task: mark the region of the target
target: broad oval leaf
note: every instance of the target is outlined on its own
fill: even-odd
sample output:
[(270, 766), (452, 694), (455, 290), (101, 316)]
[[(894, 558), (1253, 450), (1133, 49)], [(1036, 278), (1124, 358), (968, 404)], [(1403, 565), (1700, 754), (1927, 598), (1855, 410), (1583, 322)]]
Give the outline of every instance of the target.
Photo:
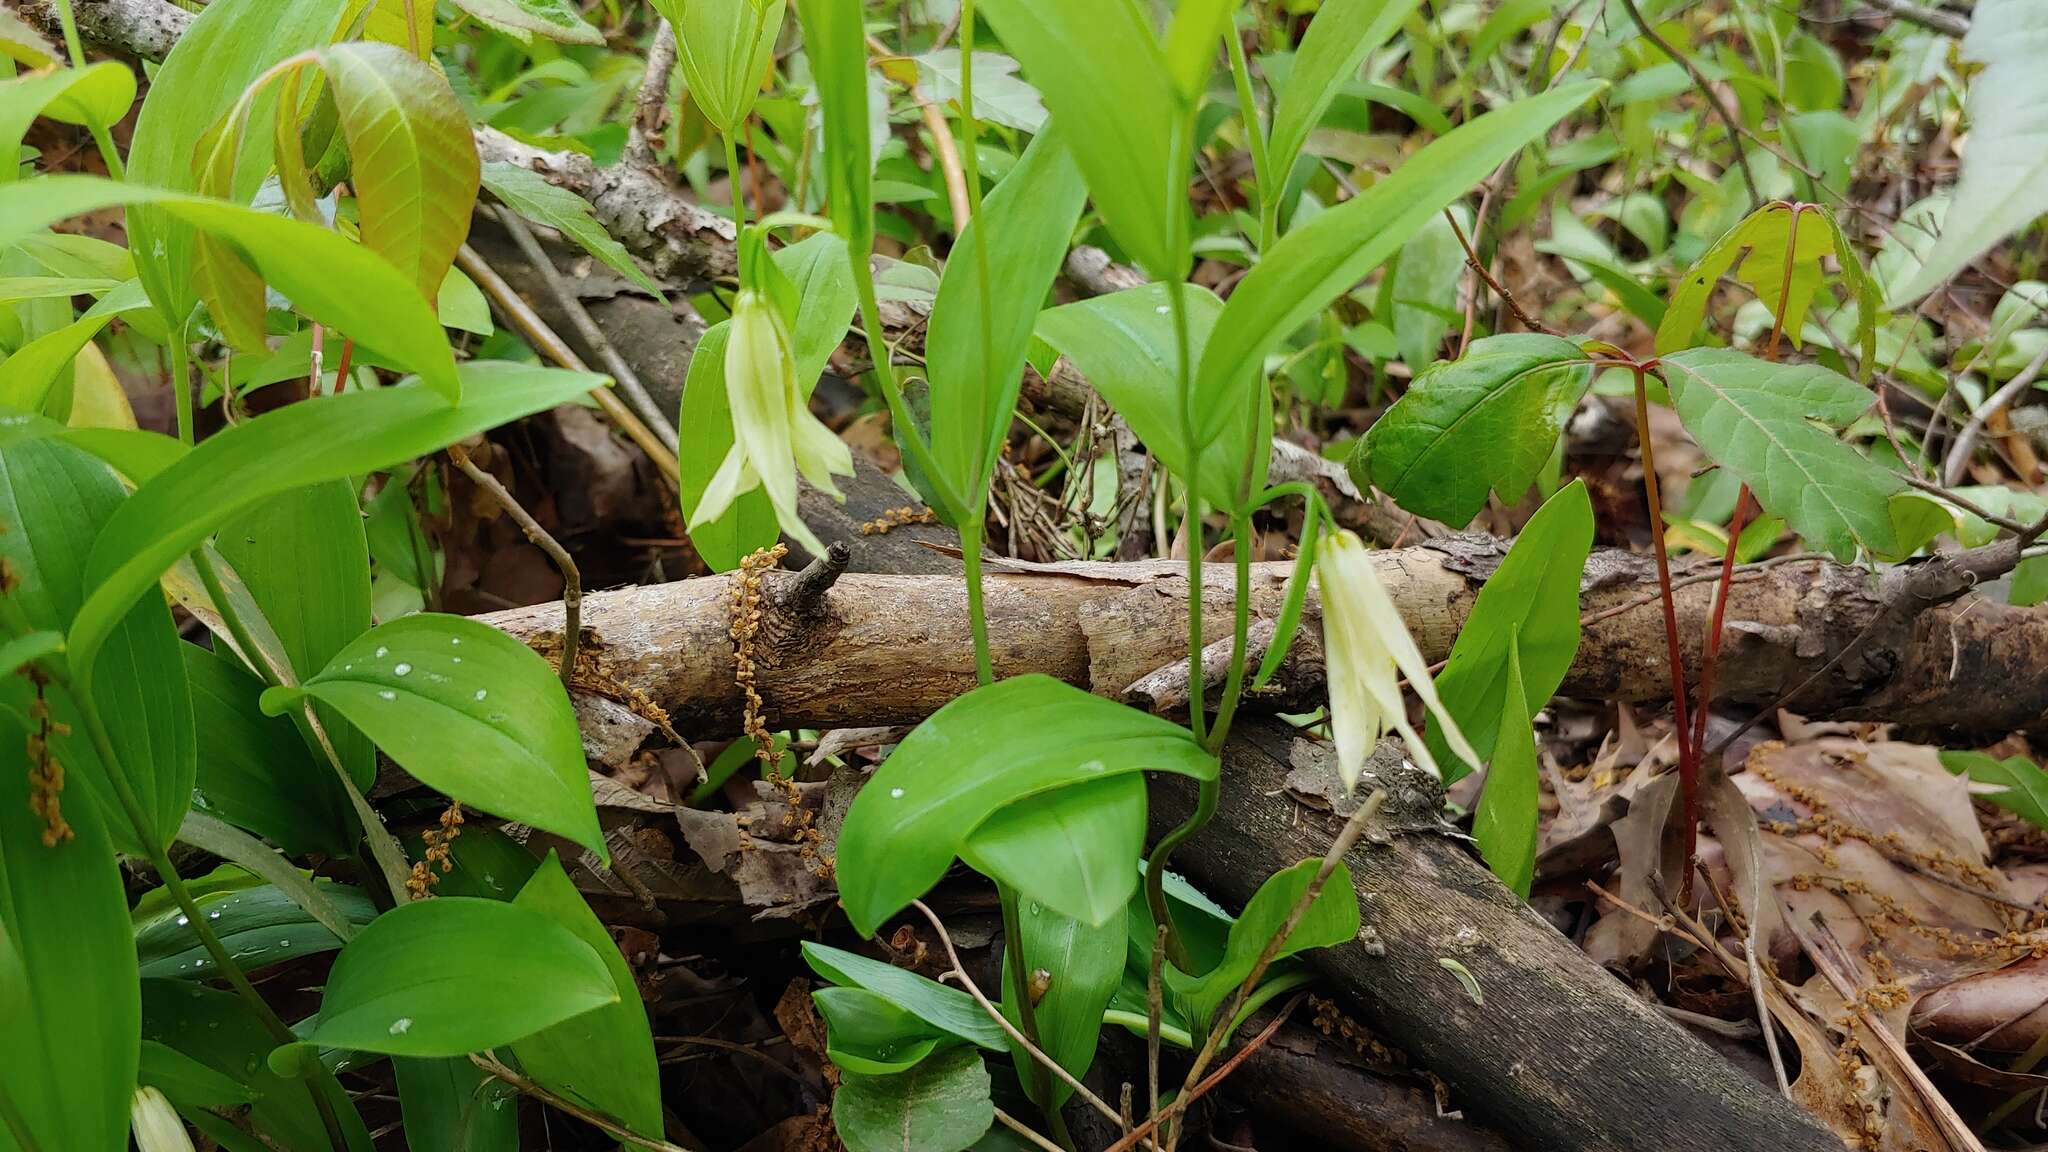
[(608, 854), (597, 821), (574, 710), (553, 668), (524, 644), (485, 624), (460, 616), (424, 613), (394, 619), (362, 634), (335, 654), (324, 669), (304, 679), (299, 688), (277, 687), (264, 693), (263, 709), (274, 716), (306, 696), (334, 707), (406, 771), (441, 793), (483, 811), (561, 835), (604, 857)]
[(441, 72), (403, 49), (387, 44), (359, 42), (334, 45), (318, 53), (348, 144), (364, 244), (414, 280), (422, 299), (434, 300), (468, 229), (479, 186), (480, 164), (465, 112)]
[[(931, 450), (947, 485), (956, 493), (981, 493), (987, 488), (1000, 448), (1010, 428), (1034, 322), (1063, 260), (1087, 191), (1058, 128), (1038, 134), (959, 236), (945, 268), (931, 314), (925, 351), (929, 379)], [(986, 296), (976, 245), (986, 243)]]
[(814, 971), (837, 986), (864, 989), (957, 1041), (996, 1051), (1005, 1050), (1008, 1041), (1005, 1033), (968, 993), (883, 962), (832, 947), (808, 942), (801, 946), (805, 960)]
[(64, 122), (106, 128), (123, 118), (137, 93), (134, 74), (126, 64), (103, 60), (82, 69), (63, 68), (31, 73), (0, 81), (0, 155), (11, 158), (1, 182), (13, 179), (22, 140), (35, 118), (40, 115)]
[(95, 540), (87, 575), (92, 591), (70, 631), (70, 656), (76, 677), (90, 682), (92, 661), (115, 624), (167, 569), (228, 519), (287, 489), (387, 468), (518, 418), (571, 400), (604, 382), (603, 377), (500, 362), (471, 361), (459, 369), (478, 389), (471, 403), (455, 408), (434, 392), (418, 386), (356, 391), (294, 403), (213, 435), (141, 486), (113, 515)]
[[(1063, 130), (1111, 236), (1155, 280), (1179, 279), (1185, 274), (1187, 149), (1181, 104), (1169, 74), (1163, 49), (1141, 6), (1127, 3), (1104, 4), (1095, 0), (991, 0), (980, 9), (1034, 84)], [(1213, 39), (1203, 61), (1214, 54)]]
[(909, 1070), (896, 1075), (880, 1077), (844, 1072), (831, 1105), (835, 1130), (850, 1152), (961, 1152), (981, 1138), (994, 1122), (994, 1107), (989, 1094), (991, 1081), (979, 1053), (968, 1047), (937, 1052)]
[(841, 830), (836, 862), (842, 902), (855, 929), (865, 936), (939, 880), (975, 830), (1000, 809), (1033, 796), (1078, 783), (1145, 771), (1171, 771), (1200, 780), (1214, 780), (1219, 768), (1186, 729), (1039, 674), (1027, 674), (975, 690), (942, 708), (906, 737), (855, 798)]
[(1819, 364), (1775, 364), (1726, 349), (1693, 349), (1662, 358), (1662, 373), (1682, 422), (1707, 455), (1746, 482), (1761, 506), (1821, 549), (1846, 563), (1860, 548), (1880, 558), (1897, 558), (1896, 532), (1888, 500), (1906, 487), (1898, 476), (1867, 458), (1826, 429), (1845, 426), (1874, 402), (1869, 391)]
[[(379, 256), (325, 228), (222, 201), (79, 175), (45, 176), (0, 188), (0, 250), (52, 223), (101, 207), (147, 204), (233, 248), (308, 317), (342, 331), (411, 370), (452, 401), (461, 398), (461, 385), (450, 347), (430, 304), (408, 277)], [(151, 298), (162, 311), (170, 306), (151, 287)], [(261, 285), (251, 284), (260, 305)]]
[(450, 1057), (509, 1044), (571, 1018), (618, 1001), (619, 994), (603, 961), (589, 945), (544, 913), (512, 903), (469, 897), (439, 897), (401, 905), (376, 918), (339, 953), (327, 978), (317, 1023), (307, 1040), (314, 1045), (407, 1056)]
[(1549, 335), (1522, 333), (1488, 337), (1474, 342), (1459, 360), (1440, 362), (1415, 377), (1405, 394), (1361, 437), (1347, 465), (1356, 481), (1380, 488), (1406, 510), (1459, 528), (1467, 524), (1484, 508), (1489, 490), (1514, 501), (1532, 484), (1552, 452), (1566, 420), (1591, 381), (1591, 359), (1571, 341)]
[(454, 6), (493, 27), (508, 31), (523, 41), (531, 33), (553, 40), (576, 44), (599, 45), (604, 43), (603, 34), (583, 19), (581, 8), (570, 0), (451, 0)]
[(812, 1001), (827, 1025), (827, 1057), (840, 1069), (870, 1075), (888, 1075), (908, 1070), (928, 1056), (942, 1043), (956, 1040), (879, 995), (863, 988), (831, 986), (813, 990)]
[[(121, 851), (145, 854), (142, 837), (154, 838), (157, 848), (170, 843), (188, 806), (197, 762), (191, 693), (169, 609), (161, 595), (137, 596), (106, 621), (108, 639), (99, 677), (87, 684), (74, 676), (73, 689), (90, 692), (128, 784), (132, 788), (149, 827), (138, 830), (116, 799), (107, 775), (116, 766), (105, 764), (67, 690), (51, 687), (44, 693), (58, 728), (49, 744), (76, 784), (75, 803), (99, 803), (110, 837)], [(8, 597), (34, 628), (75, 631), (87, 585), (88, 560), (93, 542), (130, 498), (108, 465), (54, 436), (30, 436), (0, 444), (0, 549), (17, 582)], [(34, 691), (24, 678), (0, 680), (0, 704), (26, 716)], [(67, 653), (75, 675), (78, 661), (75, 639)]]
[(1581, 80), (1517, 101), (1459, 127), (1408, 158), (1396, 172), (1353, 199), (1321, 213), (1285, 235), (1236, 287), (1201, 358), (1195, 390), (1195, 424), (1203, 440), (1218, 435), (1232, 416), (1243, 411), (1242, 390), (1257, 380), (1264, 356), (1336, 297), (1397, 251), (1416, 229), (1467, 193), (1512, 154), (1601, 89), (1605, 82)]
[[(196, 896), (196, 902), (208, 918), (211, 929), (245, 970), (252, 971), (300, 957), (339, 949), (343, 942), (273, 885), (261, 884), (250, 887), (226, 889)], [(134, 940), (142, 978), (217, 979), (212, 960), (182, 912), (170, 908), (136, 928)], [(376, 906), (357, 888), (320, 881), (321, 894), (359, 928), (377, 916)]]
[[(1102, 1013), (1120, 984), (1126, 961), (1127, 933), (1122, 917), (1093, 926), (1027, 899), (1020, 900), (1018, 925), (1028, 980), (1041, 971), (1049, 978), (1033, 1008), (1039, 1048), (1077, 1078), (1085, 1076), (1092, 1064), (1103, 1027)], [(1027, 1094), (1042, 1107), (1047, 1106), (1044, 1090), (1049, 1090), (1051, 1107), (1060, 1107), (1072, 1094), (1072, 1087), (1047, 1073), (1022, 1077)], [(1015, 952), (1006, 946), (1003, 955), (1003, 1008), (1006, 1016), (1022, 1030), (1016, 995)], [(1019, 1068), (1029, 1067), (1032, 1057), (1012, 1042), (1012, 1055)], [(1136, 878), (1136, 870), (1128, 865), (1138, 853), (1125, 856), (1124, 872)]]
[(1127, 775), (1089, 781), (1024, 799), (995, 812), (967, 838), (960, 855), (974, 869), (1015, 890), (1034, 904), (1042, 903), (1058, 913), (1098, 927), (1121, 915), (1139, 879), (1130, 862), (1142, 855), (1147, 806), (1145, 785), (1141, 776)]
[[(1289, 914), (1309, 888), (1322, 862), (1310, 859), (1273, 874), (1256, 891), (1243, 912), (1230, 926), (1223, 956), (1214, 968), (1199, 975), (1185, 974), (1170, 964), (1164, 966), (1167, 989), (1184, 999), (1198, 1033), (1248, 978), (1261, 952), (1286, 924)], [(1358, 902), (1347, 863), (1339, 862), (1315, 899), (1275, 954), (1275, 960), (1309, 949), (1344, 943), (1357, 935), (1360, 925)]]
[(1887, 305), (1895, 309), (1921, 296), (1957, 272), (1992, 245), (2048, 212), (2048, 153), (2039, 146), (2048, 129), (2048, 70), (2039, 66), (2048, 53), (2048, 8), (2031, 0), (1982, 0), (1972, 12), (1961, 52), (1965, 59), (1986, 65), (1970, 82), (1966, 110), (1970, 128), (1959, 181), (1939, 239), (1919, 270), (1893, 294)]
[[(1440, 699), (1482, 760), (1494, 756), (1494, 733), (1504, 725), (1504, 700), (1527, 699), (1524, 728), (1557, 690), (1568, 670), (1580, 643), (1579, 587), (1594, 535), (1594, 513), (1583, 481), (1576, 480), (1549, 498), (1519, 533), (1499, 567), (1485, 582), (1435, 684)], [(1449, 782), (1476, 768), (1454, 753), (1432, 715), (1427, 735), (1429, 750)], [(1518, 668), (1527, 692), (1518, 698), (1507, 687), (1510, 669)]]
[(0, 1080), (40, 1148), (115, 1149), (125, 1147), (130, 1099), (136, 1082), (140, 1025), (137, 971), (120, 871), (96, 806), (75, 791), (57, 796), (72, 835), (47, 845), (45, 820), (33, 811), (27, 734), (15, 712), (0, 707), (0, 1035)]
[(580, 1015), (512, 1043), (512, 1050), (526, 1074), (555, 1092), (618, 1119), (640, 1135), (659, 1139), (664, 1130), (658, 1065), (647, 1013), (633, 973), (607, 930), (571, 882), (552, 850), (516, 897), (514, 904), (542, 913), (584, 942), (602, 959), (619, 1001)]

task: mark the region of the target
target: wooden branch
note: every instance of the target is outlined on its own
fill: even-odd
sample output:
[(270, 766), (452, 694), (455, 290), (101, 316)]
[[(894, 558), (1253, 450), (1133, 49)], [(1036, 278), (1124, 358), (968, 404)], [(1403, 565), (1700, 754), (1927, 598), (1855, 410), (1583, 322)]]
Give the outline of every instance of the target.
[[(1450, 1083), (1462, 1107), (1525, 1146), (1594, 1152), (1655, 1147), (1685, 1152), (1748, 1148), (1840, 1152), (1841, 1143), (1771, 1086), (1749, 1077), (1664, 1017), (1528, 909), (1454, 839), (1437, 830), (1442, 794), (1433, 777), (1401, 764), (1399, 746), (1389, 743), (1368, 766), (1369, 784), (1391, 791), (1378, 844), (1370, 837), (1347, 856), (1366, 926), (1359, 940), (1307, 954), (1320, 973), (1364, 1011), (1364, 1023)], [(1322, 854), (1340, 820), (1314, 782), (1334, 778), (1333, 758), (1272, 721), (1246, 723), (1225, 752), (1226, 787), (1213, 821), (1175, 856), (1175, 867), (1228, 906), (1241, 906), (1273, 871)], [(1153, 784), (1151, 822), (1156, 835), (1192, 811), (1194, 789), (1162, 778)]]
[[(2011, 607), (1979, 596), (1944, 604), (1969, 584), (1971, 574), (1952, 564), (1924, 563), (1872, 572), (1816, 560), (1739, 570), (1730, 592), (1719, 700), (1761, 706), (1801, 688), (1784, 706), (1809, 714), (1985, 731), (2038, 727), (2048, 718), (2048, 612)], [(975, 686), (963, 584), (948, 576), (863, 575), (862, 538), (850, 537), (856, 569), (830, 590), (821, 613), (804, 617), (774, 608), (795, 576), (771, 572), (758, 682), (771, 724), (819, 728), (914, 723)], [(1184, 660), (1185, 582), (1175, 561), (1030, 566), (1002, 560), (988, 578), (988, 617), (997, 675), (1041, 672), (1116, 698), (1146, 675)], [(614, 680), (660, 703), (694, 736), (736, 731), (741, 706), (727, 633), (727, 576), (593, 593), (584, 602), (584, 625), (595, 638), (592, 655)], [(1560, 694), (1597, 701), (1667, 700), (1663, 631), (1648, 557), (1602, 549), (1589, 560), (1582, 586), (1584, 640)], [(1508, 544), (1490, 537), (1462, 535), (1374, 554), (1375, 563), (1427, 659), (1443, 659)], [(1321, 677), (1316, 605), (1311, 597), (1309, 622), (1277, 679), (1285, 688), (1266, 705), (1319, 703)], [(1704, 580), (1676, 590), (1685, 659), (1696, 668), (1714, 587)], [(530, 643), (543, 643), (562, 628), (559, 604), (492, 613), (485, 620)], [(1254, 609), (1262, 617), (1276, 614), (1290, 565), (1273, 563), (1254, 566)], [(1211, 565), (1206, 582), (1209, 610), (1228, 614), (1229, 566)]]

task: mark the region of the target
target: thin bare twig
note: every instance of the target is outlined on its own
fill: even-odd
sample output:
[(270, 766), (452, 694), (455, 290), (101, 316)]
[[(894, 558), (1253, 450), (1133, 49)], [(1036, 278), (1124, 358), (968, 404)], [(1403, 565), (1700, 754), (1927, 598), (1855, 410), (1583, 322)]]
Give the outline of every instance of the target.
[(508, 1067), (490, 1052), (470, 1054), (470, 1061), (488, 1075), (567, 1114), (597, 1127), (623, 1143), (654, 1152), (693, 1152), (693, 1150), (659, 1139), (642, 1136), (607, 1114), (593, 1110), (557, 1094)]
[[(1241, 1064), (1270, 1040), (1306, 997), (1306, 992), (1298, 994), (1256, 1035), (1213, 1072), (1176, 1101), (1176, 1108), (1183, 1110), (1229, 1077)], [(1146, 1137), (1168, 1118), (1155, 1109), (1153, 1115), (1110, 1147), (1104, 1152), (1125, 1152)]]
[(515, 212), (502, 210), (496, 213), (497, 218), (526, 258), (534, 267), (584, 343), (593, 350), (637, 415), (674, 452), (679, 450), (679, 433), (633, 370), (595, 322), (573, 288), (563, 277), (530, 228)]
[(479, 488), (488, 494), (520, 527), (529, 541), (546, 553), (559, 570), (563, 580), (563, 630), (559, 675), (565, 689), (572, 685), (578, 646), (582, 592), (579, 569), (570, 555), (538, 522), (494, 475), (477, 465), (462, 445), (450, 444), (447, 451), (451, 460)]
[(1444, 213), (1467, 257), (1467, 265), (1510, 310), (1517, 320), (1531, 330), (1554, 336), (1561, 335), (1558, 330), (1531, 316), (1517, 303), (1507, 288), (1486, 268), (1453, 212), (1446, 207)]
[(673, 27), (665, 20), (657, 18), (657, 29), (649, 49), (642, 81), (635, 100), (635, 110), (627, 146), (628, 153), (639, 163), (652, 166), (657, 163), (656, 148), (660, 138), (660, 126), (666, 104), (670, 78), (678, 58), (678, 48)]
[(1907, 0), (1862, 0), (1867, 4), (1905, 21), (1958, 38), (1968, 34), (1971, 22), (1962, 15), (1935, 8), (1926, 7)]
[[(588, 366), (488, 263), (466, 244), (457, 249), (456, 264), (477, 283), (500, 314), (543, 356), (572, 371), (589, 372)], [(681, 469), (676, 454), (607, 387), (597, 387), (589, 393), (602, 412), (633, 440), (672, 484), (676, 482)]]
[(1008, 1128), (1033, 1145), (1048, 1152), (1067, 1152), (1065, 1150), (1007, 1113), (998, 1106), (993, 1109), (996, 1121)]
[(1952, 487), (1961, 481), (1975, 448), (1976, 442), (1989, 420), (2003, 412), (2032, 386), (2048, 366), (2048, 345), (2044, 348), (2016, 375), (1988, 398), (1967, 420), (1952, 443), (1944, 462), (1941, 479), (1945, 485)]

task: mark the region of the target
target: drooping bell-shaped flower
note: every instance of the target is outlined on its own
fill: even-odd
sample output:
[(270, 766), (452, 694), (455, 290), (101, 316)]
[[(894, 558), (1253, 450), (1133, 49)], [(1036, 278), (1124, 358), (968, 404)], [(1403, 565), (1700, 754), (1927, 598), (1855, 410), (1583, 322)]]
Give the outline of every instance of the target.
[[(757, 278), (743, 266), (741, 288), (734, 300), (723, 364), (724, 379), (735, 439), (691, 516), (688, 527), (694, 529), (719, 518), (740, 495), (757, 487), (765, 489), (782, 530), (815, 556), (823, 556), (825, 548), (800, 517), (797, 505), (797, 473), (823, 492), (844, 500), (831, 477), (854, 474), (851, 453), (845, 443), (810, 412), (799, 378), (788, 322), (765, 274)], [(742, 258), (766, 263), (765, 247), (742, 244)]]
[(131, 1107), (131, 1126), (135, 1144), (139, 1152), (194, 1152), (194, 1146), (183, 1122), (162, 1092), (151, 1086), (142, 1086), (135, 1091)]
[(1364, 764), (1386, 730), (1392, 728), (1405, 737), (1410, 757), (1433, 773), (1441, 774), (1423, 739), (1410, 725), (1398, 682), (1403, 675), (1431, 713), (1450, 749), (1473, 764), (1480, 760), (1439, 699), (1425, 661), (1381, 581), (1367, 548), (1353, 532), (1338, 531), (1322, 541), (1314, 564), (1322, 611), (1327, 685), (1341, 777), (1347, 788), (1356, 786)]

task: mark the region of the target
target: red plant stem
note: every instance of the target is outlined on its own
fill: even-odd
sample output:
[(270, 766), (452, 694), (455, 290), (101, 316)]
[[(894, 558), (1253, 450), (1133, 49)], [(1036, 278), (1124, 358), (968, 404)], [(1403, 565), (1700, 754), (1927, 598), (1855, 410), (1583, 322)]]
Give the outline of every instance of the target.
[(336, 372), (336, 377), (333, 390), (334, 394), (340, 394), (343, 390), (349, 374), (354, 347), (352, 339), (345, 339), (339, 357)]
[(1712, 609), (1695, 704), (1692, 746), (1696, 761), (1702, 757), (1719, 651), (1722, 647), (1725, 613), (1736, 560), (1737, 542), (1746, 525), (1751, 493), (1745, 483), (1740, 489), (1728, 530), (1728, 537)]
[(1689, 735), (1690, 728), (1687, 708), (1683, 662), (1658, 483), (1650, 431), (1646, 376), (1649, 364), (1632, 364), (1637, 412), (1637, 428), (1644, 472), (1644, 486), (1652, 532), (1665, 624), (1683, 806), (1685, 864), (1681, 903), (1689, 892), (1697, 846), (1698, 796), (1698, 767)]

